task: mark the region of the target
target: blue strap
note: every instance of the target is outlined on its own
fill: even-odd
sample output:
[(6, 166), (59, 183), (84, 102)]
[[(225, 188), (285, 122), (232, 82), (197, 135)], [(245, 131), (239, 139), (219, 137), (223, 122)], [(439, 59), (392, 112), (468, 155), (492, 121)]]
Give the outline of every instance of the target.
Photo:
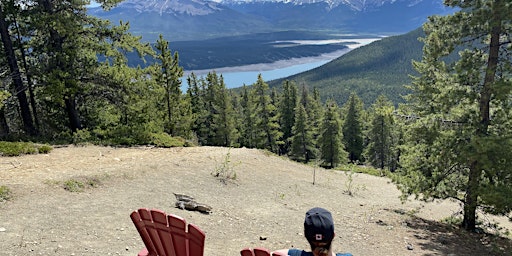
[[(312, 256), (314, 255), (310, 252), (307, 252), (303, 250), (293, 249), (289, 249), (288, 251), (288, 255), (291, 256)], [(352, 254), (348, 253), (337, 253), (336, 256), (353, 256)]]
[(311, 256), (314, 255), (310, 252), (307, 252), (303, 250), (293, 249), (289, 249), (288, 251), (288, 255), (291, 256)]

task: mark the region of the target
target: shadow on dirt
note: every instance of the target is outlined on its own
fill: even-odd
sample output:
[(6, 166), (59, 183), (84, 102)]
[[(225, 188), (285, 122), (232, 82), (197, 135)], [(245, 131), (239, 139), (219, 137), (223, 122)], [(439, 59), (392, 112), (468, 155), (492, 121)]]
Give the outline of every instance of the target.
[[(455, 226), (435, 221), (425, 219), (414, 216), (410, 216), (406, 223), (411, 232), (420, 242), (412, 246), (419, 246), (424, 250), (432, 252), (424, 255), (483, 255), (512, 256), (512, 240), (492, 234), (486, 233), (472, 233)], [(396, 211), (394, 213), (403, 214), (405, 213)]]

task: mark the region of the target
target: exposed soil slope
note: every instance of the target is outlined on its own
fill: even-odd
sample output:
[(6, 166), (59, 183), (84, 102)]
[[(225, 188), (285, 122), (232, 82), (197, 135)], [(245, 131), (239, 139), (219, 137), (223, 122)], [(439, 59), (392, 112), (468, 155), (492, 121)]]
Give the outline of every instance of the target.
[[(403, 205), (398, 198), (399, 192), (389, 179), (360, 174), (350, 175), (344, 172), (326, 170), (300, 164), (254, 149), (235, 149), (204, 147), (162, 149), (156, 148), (111, 148), (91, 146), (55, 148), (49, 155), (30, 155), (12, 158), (0, 158), (0, 184), (9, 187), (14, 194), (11, 200), (0, 203), (0, 255), (135, 255), (144, 246), (128, 215), (139, 207), (157, 208), (180, 216), (201, 227), (207, 234), (205, 256), (237, 255), (243, 247), (263, 246), (272, 250), (293, 247), (308, 248), (302, 233), (304, 212), (316, 205), (331, 210), (335, 221), (336, 238), (333, 245), (337, 251), (347, 251), (357, 255), (511, 255), (510, 239), (500, 239), (485, 235), (470, 234), (437, 222), (461, 210), (459, 205), (449, 201), (427, 203), (411, 200)], [(174, 193), (182, 193), (195, 197), (196, 201), (213, 207), (211, 214), (176, 209)], [(229, 154), (229, 167), (234, 168), (236, 179), (225, 184), (211, 174), (224, 162)], [(71, 192), (62, 188), (65, 181), (86, 181), (95, 187), (87, 187), (81, 192)], [(486, 217), (485, 221), (500, 222), (501, 227), (511, 228), (510, 222), (500, 218)], [(311, 184), (315, 173), (315, 185)]]

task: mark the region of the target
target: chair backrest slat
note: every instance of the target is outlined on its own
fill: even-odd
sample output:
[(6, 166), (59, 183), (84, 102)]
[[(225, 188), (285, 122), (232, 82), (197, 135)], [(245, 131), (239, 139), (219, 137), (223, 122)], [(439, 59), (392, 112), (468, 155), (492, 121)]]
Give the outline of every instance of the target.
[(198, 227), (192, 224), (187, 224), (185, 219), (175, 215), (166, 213), (157, 209), (150, 210), (145, 208), (141, 208), (131, 214), (131, 218), (145, 245), (149, 256), (203, 256), (204, 250), (205, 233)]
[(245, 248), (240, 251), (241, 256), (271, 256), (271, 254), (269, 250), (265, 248), (261, 247), (252, 248), (246, 247), (248, 248)]

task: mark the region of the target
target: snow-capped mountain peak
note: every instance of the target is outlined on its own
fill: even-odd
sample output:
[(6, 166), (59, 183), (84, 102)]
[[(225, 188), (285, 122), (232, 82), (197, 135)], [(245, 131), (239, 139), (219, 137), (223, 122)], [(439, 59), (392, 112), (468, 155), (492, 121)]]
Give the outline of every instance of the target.
[(362, 11), (373, 8), (377, 8), (382, 6), (386, 4), (392, 4), (396, 2), (402, 2), (406, 3), (410, 6), (413, 6), (425, 0), (211, 0), (218, 3), (227, 4), (232, 4), (239, 3), (237, 4), (252, 3), (264, 2), (271, 3), (269, 2), (284, 3), (299, 5), (302, 5), (318, 3), (324, 3), (328, 5), (330, 9), (337, 7), (341, 5), (347, 6), (353, 10), (358, 11)]
[(197, 0), (143, 0), (145, 1), (137, 0), (125, 0), (119, 4), (119, 7), (132, 8), (139, 12), (156, 12), (161, 15), (166, 14), (175, 14), (202, 15), (207, 15), (222, 9), (221, 4), (216, 2), (211, 1)]

